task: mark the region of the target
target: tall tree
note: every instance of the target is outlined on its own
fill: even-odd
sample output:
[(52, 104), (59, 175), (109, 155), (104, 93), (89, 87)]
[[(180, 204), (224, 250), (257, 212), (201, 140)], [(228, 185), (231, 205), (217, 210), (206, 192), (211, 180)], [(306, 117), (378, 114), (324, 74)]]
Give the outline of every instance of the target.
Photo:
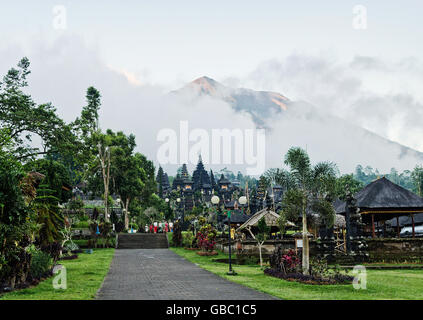
[(158, 182), (159, 192), (159, 197), (162, 198), (163, 198), (163, 182), (164, 174), (163, 170), (161, 166), (159, 166), (158, 173), (156, 179), (157, 184)]
[[(9, 133), (11, 144), (11, 152), (15, 155), (18, 160), (26, 161), (41, 155), (56, 153), (72, 153), (75, 149), (75, 137), (72, 133), (71, 126), (67, 124), (57, 116), (55, 107), (50, 103), (37, 105), (29, 94), (24, 93), (23, 89), (28, 86), (27, 77), (30, 73), (29, 67), (30, 63), (27, 58), (23, 58), (18, 64), (16, 69), (14, 68), (10, 69), (0, 84), (0, 129), (5, 129)], [(41, 146), (36, 146), (33, 142), (34, 135), (41, 140)]]
[(412, 170), (411, 176), (414, 186), (415, 191), (419, 196), (423, 196), (423, 167), (421, 166), (416, 166), (413, 171)]
[(285, 164), (290, 167), (292, 177), (295, 179), (295, 187), (286, 193), (283, 202), (283, 207), (284, 213), (289, 217), (298, 217), (299, 213), (302, 218), (302, 235), (303, 239), (302, 260), (303, 274), (309, 274), (309, 247), (307, 221), (307, 216), (314, 213), (319, 215), (322, 221), (329, 227), (333, 225), (335, 218), (335, 212), (332, 203), (335, 190), (335, 185), (337, 170), (335, 164), (328, 162), (322, 162), (318, 163), (314, 166), (312, 166), (308, 155), (305, 150), (295, 147), (289, 149), (285, 157)]

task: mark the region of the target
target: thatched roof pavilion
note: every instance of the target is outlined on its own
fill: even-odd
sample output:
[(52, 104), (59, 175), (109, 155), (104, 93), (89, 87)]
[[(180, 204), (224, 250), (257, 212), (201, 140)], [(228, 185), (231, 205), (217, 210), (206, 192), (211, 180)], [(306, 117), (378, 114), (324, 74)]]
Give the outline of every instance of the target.
[[(275, 232), (275, 229), (279, 230), (279, 227), (277, 221), (280, 216), (275, 212), (266, 208), (259, 211), (254, 214), (236, 230), (241, 231), (250, 227), (251, 227), (252, 230), (256, 229), (259, 221), (262, 217), (264, 217), (267, 225), (271, 228), (271, 232)], [(291, 222), (287, 221), (287, 226), (294, 226), (296, 225)]]
[[(401, 216), (410, 215), (412, 216), (417, 213), (423, 213), (423, 199), (412, 192), (398, 185), (383, 177), (374, 181), (355, 194), (354, 197), (357, 202), (356, 204), (360, 211), (364, 223), (372, 223), (373, 233), (374, 236), (374, 222), (384, 221)], [(337, 214), (345, 214), (345, 209), (346, 203), (342, 201), (338, 200), (334, 204), (335, 210)]]

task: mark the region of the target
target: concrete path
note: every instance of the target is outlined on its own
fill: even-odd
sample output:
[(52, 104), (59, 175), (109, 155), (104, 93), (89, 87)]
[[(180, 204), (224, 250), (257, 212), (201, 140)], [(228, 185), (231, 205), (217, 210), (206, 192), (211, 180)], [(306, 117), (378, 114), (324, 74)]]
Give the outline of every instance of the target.
[(108, 274), (102, 286), (97, 294), (97, 299), (110, 300), (224, 300), (252, 300), (277, 299), (274, 297), (226, 280), (205, 270), (186, 260), (170, 250), (166, 249), (121, 249), (116, 251)]

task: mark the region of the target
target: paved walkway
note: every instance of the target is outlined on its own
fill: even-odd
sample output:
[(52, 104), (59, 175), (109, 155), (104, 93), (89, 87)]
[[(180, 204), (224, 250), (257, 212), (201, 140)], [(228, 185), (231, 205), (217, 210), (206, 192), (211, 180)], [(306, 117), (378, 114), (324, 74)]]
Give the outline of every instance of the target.
[(102, 286), (97, 294), (97, 299), (113, 300), (117, 299), (128, 300), (230, 300), (253, 300), (276, 299), (274, 297), (226, 280), (205, 270), (186, 260), (170, 250), (166, 249), (121, 249), (116, 251), (108, 274)]

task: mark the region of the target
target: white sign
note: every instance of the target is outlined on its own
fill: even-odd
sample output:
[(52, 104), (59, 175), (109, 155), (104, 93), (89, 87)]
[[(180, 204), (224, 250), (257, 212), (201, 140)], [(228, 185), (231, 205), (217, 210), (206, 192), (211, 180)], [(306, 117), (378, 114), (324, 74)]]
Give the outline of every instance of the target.
[(303, 248), (303, 240), (301, 239), (296, 239), (296, 247), (299, 248)]

